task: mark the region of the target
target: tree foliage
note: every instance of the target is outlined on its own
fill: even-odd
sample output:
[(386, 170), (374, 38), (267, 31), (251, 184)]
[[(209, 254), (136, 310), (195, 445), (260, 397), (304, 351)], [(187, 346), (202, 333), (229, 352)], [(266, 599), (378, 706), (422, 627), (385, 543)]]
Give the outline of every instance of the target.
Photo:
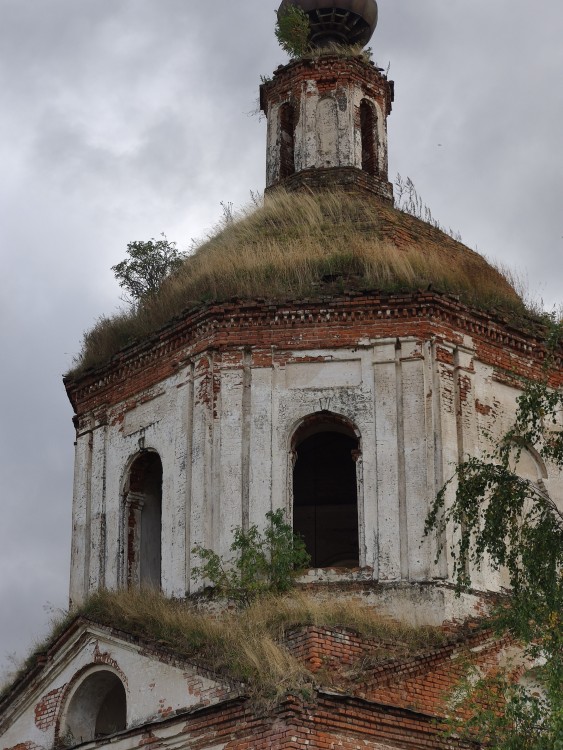
[(233, 529), (234, 538), (230, 548), (232, 556), (227, 562), (213, 550), (196, 546), (192, 552), (200, 557), (202, 565), (193, 569), (192, 578), (197, 579), (204, 578), (210, 581), (217, 594), (237, 602), (241, 606), (247, 606), (262, 595), (270, 593), (283, 593), (290, 589), (296, 576), (310, 564), (310, 557), (301, 538), (294, 535), (292, 527), (286, 523), (284, 511), (279, 511), (266, 513), (267, 525), (262, 533), (255, 524), (245, 531), (240, 525)]
[(166, 277), (181, 265), (185, 256), (177, 248), (176, 243), (169, 241), (163, 233), (160, 239), (151, 239), (147, 241), (134, 241), (127, 244), (127, 253), (129, 257), (112, 267), (112, 269), (119, 284), (126, 291), (126, 299), (133, 304), (151, 297), (155, 295)]
[(292, 58), (302, 57), (309, 50), (309, 44), (310, 24), (308, 15), (299, 7), (295, 5), (289, 5), (277, 13), (277, 20), (275, 32), (278, 42), (284, 51)]
[[(553, 467), (563, 470), (563, 387), (549, 388), (563, 337), (563, 323), (555, 322), (548, 340), (549, 352), (543, 380), (526, 383), (518, 399), (515, 422), (499, 442), (481, 458), (471, 457), (457, 467), (455, 474), (438, 494), (426, 522), (426, 534), (435, 529), (441, 539), (448, 525), (455, 541), (450, 551), (454, 560), (454, 574), (458, 590), (467, 589), (471, 584), (469, 571), (472, 566), (479, 567), (486, 561), (497, 569), (506, 568), (510, 582), (510, 594), (500, 602), (492, 616), (497, 626), (523, 643), (528, 655), (539, 662), (543, 690), (535, 694), (507, 681), (504, 688), (505, 710), (499, 714), (498, 706), (485, 710), (483, 702), (475, 698), (475, 690), (466, 690), (466, 700), (476, 705), (473, 720), (457, 726), (457, 731), (472, 737), (486, 738), (491, 747), (500, 750), (563, 750), (563, 509), (551, 498), (542, 481), (532, 482), (517, 475), (514, 470), (524, 449), (530, 447)], [(450, 501), (451, 487), (456, 488)]]
[[(525, 687), (515, 682), (504, 672), (492, 673), (483, 677), (474, 670), (469, 669), (466, 677), (456, 691), (455, 700), (457, 712), (446, 723), (449, 734), (460, 736), (471, 741), (472, 745), (476, 744), (501, 750), (560, 750), (561, 746), (557, 744), (557, 735), (546, 727), (545, 720), (552, 710), (548, 701), (542, 692), (531, 693), (529, 686)], [(504, 705), (504, 710), (499, 710), (500, 705)]]

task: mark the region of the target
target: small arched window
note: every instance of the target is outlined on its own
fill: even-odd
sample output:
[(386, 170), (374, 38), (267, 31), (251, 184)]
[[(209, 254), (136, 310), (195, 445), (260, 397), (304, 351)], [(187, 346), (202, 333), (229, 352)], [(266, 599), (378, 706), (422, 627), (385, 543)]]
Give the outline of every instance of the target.
[(128, 587), (145, 586), (160, 588), (161, 582), (161, 542), (162, 520), (162, 464), (158, 454), (151, 451), (144, 451), (135, 460), (130, 468), (125, 491), (125, 541), (126, 579)]
[(373, 104), (364, 99), (360, 105), (360, 123), (361, 135), (362, 157), (362, 170), (372, 175), (376, 175), (378, 171), (378, 163), (377, 156), (378, 146), (377, 123), (377, 118)]
[(295, 113), (294, 108), (288, 101), (280, 107), (280, 179), (285, 179), (295, 173)]
[(96, 667), (79, 682), (72, 692), (59, 731), (60, 743), (69, 746), (106, 737), (126, 729), (127, 705), (125, 688), (120, 678), (112, 671), (104, 667)]
[(293, 450), (295, 460), (293, 476), (293, 516), (295, 533), (303, 537), (307, 550), (311, 556), (311, 565), (316, 568), (335, 567), (353, 568), (359, 566), (359, 534), (356, 462), (360, 454), (358, 438), (353, 428), (337, 417), (327, 413), (305, 421), (294, 437)]

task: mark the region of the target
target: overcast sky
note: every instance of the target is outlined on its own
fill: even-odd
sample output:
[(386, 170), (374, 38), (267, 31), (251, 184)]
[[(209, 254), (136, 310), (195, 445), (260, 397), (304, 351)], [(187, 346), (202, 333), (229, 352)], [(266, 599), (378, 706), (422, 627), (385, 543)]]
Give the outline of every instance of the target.
[[(273, 36), (275, 0), (0, 0), (0, 251), (2, 260), (0, 406), (0, 673), (10, 667), (9, 654), (22, 655), (47, 628), (49, 609), (65, 607), (68, 585), (73, 457), (72, 413), (61, 380), (80, 347), (82, 333), (99, 317), (118, 308), (120, 291), (109, 268), (124, 257), (127, 241), (152, 238), (162, 232), (185, 248), (221, 216), (220, 202), (247, 203), (250, 190), (263, 189), (265, 166), (265, 122), (255, 114), (260, 75), (268, 75), (286, 59)], [(560, 0), (525, 3), (520, 0), (379, 0), (380, 22), (372, 43), (375, 61), (396, 81), (396, 103), (389, 121), (390, 175), (410, 176), (436, 218), (460, 232), (465, 243), (527, 276), (532, 292), (548, 309), (563, 302), (563, 7)]]

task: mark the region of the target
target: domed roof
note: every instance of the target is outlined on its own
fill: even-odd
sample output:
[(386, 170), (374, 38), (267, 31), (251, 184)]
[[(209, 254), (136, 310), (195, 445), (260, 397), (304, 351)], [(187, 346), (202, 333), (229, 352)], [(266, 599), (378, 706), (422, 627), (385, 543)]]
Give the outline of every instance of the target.
[(84, 345), (76, 372), (102, 364), (129, 342), (145, 337), (187, 310), (210, 301), (266, 299), (291, 304), (306, 299), (322, 299), (377, 290), (383, 292), (413, 292), (429, 290), (457, 295), (467, 304), (486, 309), (525, 315), (524, 303), (504, 275), (478, 254), (435, 227), (374, 198), (339, 192), (313, 193), (276, 191), (267, 196), (264, 207), (252, 206), (233, 221), (223, 222), (215, 234), (186, 259), (179, 271), (165, 281), (157, 295), (131, 312), (100, 320), (84, 339)]
[(264, 207), (247, 211), (236, 221), (222, 229), (185, 262), (178, 275), (170, 281), (170, 290), (176, 285), (186, 300), (225, 299), (235, 297), (258, 297), (285, 298), (332, 293), (334, 285), (351, 289), (432, 289), (461, 295), (467, 302), (485, 307), (522, 305), (521, 300), (507, 279), (481, 256), (434, 226), (372, 198), (338, 192), (316, 193), (285, 193), (280, 191), (267, 196)]
[(309, 17), (311, 27), (310, 44), (321, 47), (331, 43), (348, 44), (352, 45), (359, 44), (364, 46), (368, 43), (374, 32), (377, 25), (378, 11), (376, 0), (283, 0), (278, 10), (278, 14), (291, 5), (299, 7), (306, 12)]

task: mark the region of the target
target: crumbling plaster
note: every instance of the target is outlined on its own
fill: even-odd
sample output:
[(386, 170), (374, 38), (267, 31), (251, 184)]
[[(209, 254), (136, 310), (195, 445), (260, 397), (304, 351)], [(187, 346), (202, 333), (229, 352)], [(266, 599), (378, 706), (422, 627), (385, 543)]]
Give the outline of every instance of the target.
[(89, 624), (81, 629), (42, 670), (37, 678), (19, 697), (12, 701), (8, 710), (3, 714), (0, 729), (0, 747), (5, 748), (25, 746), (49, 749), (64, 740), (66, 712), (73, 695), (82, 682), (96, 671), (106, 670), (116, 675), (124, 685), (127, 704), (127, 728), (136, 727), (152, 721), (158, 722), (179, 711), (185, 711), (197, 705), (209, 705), (225, 698), (230, 689), (228, 685), (222, 684), (194, 668), (160, 658), (141, 645), (122, 639), (118, 635)]
[[(387, 155), (388, 151), (386, 117), (378, 101), (368, 96), (356, 82), (343, 83), (332, 93), (321, 93), (315, 80), (303, 81), (296, 104), (295, 145), (295, 172), (313, 168), (353, 167), (362, 170), (362, 146), (358, 112), (361, 102), (365, 99), (375, 108), (377, 125), (378, 162), (381, 173), (387, 175)], [(274, 185), (280, 181), (281, 123), (279, 112), (284, 102), (271, 104), (268, 114), (267, 152), (267, 186)]]
[[(128, 468), (141, 450), (158, 451), (163, 467), (162, 518), (162, 588), (168, 595), (183, 596), (201, 585), (190, 577), (197, 560), (190, 551), (197, 543), (227, 555), (234, 525), (264, 524), (266, 512), (284, 507), (292, 517), (292, 436), (304, 418), (329, 412), (343, 417), (353, 424), (360, 438), (361, 455), (357, 465), (361, 571), (331, 576), (374, 580), (380, 583), (446, 581), (452, 577), (445, 555), (436, 563), (436, 539), (423, 537), (424, 523), (431, 501), (460, 460), (491, 447), (488, 436), (499, 437), (514, 416), (518, 389), (499, 380), (493, 367), (478, 360), (471, 337), (457, 336), (458, 344), (440, 339), (423, 341), (407, 337), (359, 341), (356, 347), (274, 350), (261, 346), (204, 351), (176, 370), (175, 374), (142, 391), (134, 398), (82, 416), (76, 449), (71, 598), (76, 603), (101, 586), (116, 588), (124, 585), (124, 491)], [(486, 590), (498, 587), (498, 576), (486, 568), (473, 574), (476, 588)], [(547, 466), (545, 486), (558, 497), (563, 497), (561, 476)]]

